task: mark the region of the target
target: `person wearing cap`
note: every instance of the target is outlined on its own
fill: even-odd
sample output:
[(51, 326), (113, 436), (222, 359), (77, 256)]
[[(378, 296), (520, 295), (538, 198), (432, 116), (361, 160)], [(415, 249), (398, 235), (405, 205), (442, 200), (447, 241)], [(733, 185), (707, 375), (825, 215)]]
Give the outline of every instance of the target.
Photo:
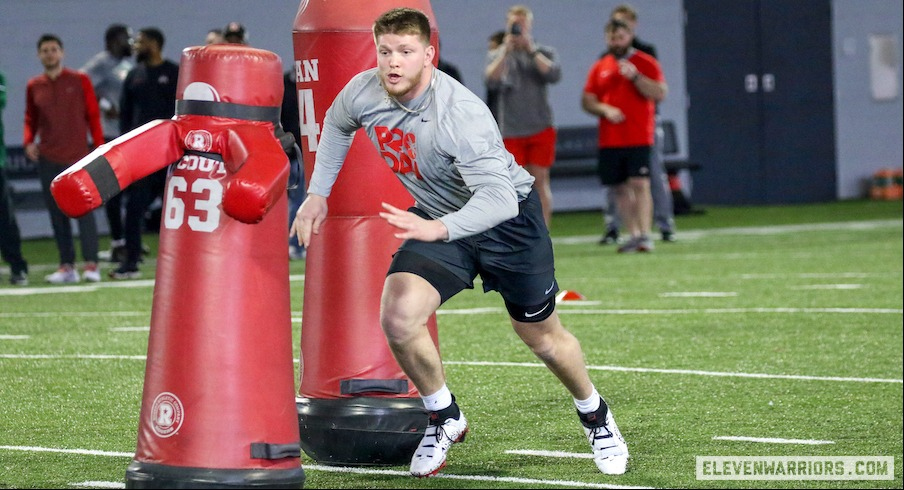
[(226, 43), (243, 44), (247, 44), (246, 30), (242, 24), (237, 22), (230, 22), (223, 31), (223, 38)]

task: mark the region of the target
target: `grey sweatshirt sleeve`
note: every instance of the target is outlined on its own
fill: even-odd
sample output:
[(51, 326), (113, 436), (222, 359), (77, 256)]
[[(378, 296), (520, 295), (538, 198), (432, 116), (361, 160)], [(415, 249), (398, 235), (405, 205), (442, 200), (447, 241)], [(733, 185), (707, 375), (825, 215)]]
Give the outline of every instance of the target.
[(440, 146), (454, 158), (454, 164), (471, 194), (466, 204), (459, 210), (440, 217), (449, 232), (449, 241), (480, 233), (516, 216), (519, 212), (518, 195), (512, 176), (521, 170), (505, 150), (493, 119), (482, 114), (486, 109), (473, 102), (460, 102), (450, 109), (443, 121), (437, 139)]

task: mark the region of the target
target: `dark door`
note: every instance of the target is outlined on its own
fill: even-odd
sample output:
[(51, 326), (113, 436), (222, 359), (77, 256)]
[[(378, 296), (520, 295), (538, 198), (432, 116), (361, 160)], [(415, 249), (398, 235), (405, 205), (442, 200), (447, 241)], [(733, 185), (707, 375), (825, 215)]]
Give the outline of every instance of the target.
[(716, 204), (775, 204), (830, 201), (836, 198), (836, 185), (830, 0), (686, 0), (686, 56), (689, 99), (688, 120), (689, 158), (703, 167), (694, 176), (693, 198), (696, 202)]

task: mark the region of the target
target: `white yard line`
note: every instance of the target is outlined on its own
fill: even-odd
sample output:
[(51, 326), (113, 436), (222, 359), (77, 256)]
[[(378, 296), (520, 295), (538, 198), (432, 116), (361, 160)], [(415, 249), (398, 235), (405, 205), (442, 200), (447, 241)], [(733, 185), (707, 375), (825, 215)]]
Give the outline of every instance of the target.
[(101, 488), (118, 489), (125, 488), (125, 483), (121, 482), (95, 481), (86, 481), (84, 482), (70, 483), (71, 486), (86, 488)]
[(146, 311), (107, 311), (99, 312), (95, 311), (83, 312), (64, 311), (58, 312), (0, 312), (0, 318), (35, 318), (48, 317), (52, 318), (63, 317), (122, 317), (147, 316), (150, 314), (150, 310)]
[(558, 451), (534, 450), (506, 450), (505, 453), (508, 454), (534, 456), (556, 458), (592, 459), (594, 456), (591, 452), (583, 453), (573, 453)]
[[(787, 307), (765, 308), (698, 308), (666, 309), (578, 309), (579, 306), (595, 306), (599, 302), (585, 301), (564, 301), (559, 304), (559, 313), (568, 314), (603, 315), (655, 315), (763, 313), (805, 314), (818, 313), (853, 314), (904, 314), (904, 309), (900, 308), (809, 308)], [(150, 310), (146, 311), (131, 311), (47, 312), (0, 312), (0, 318), (77, 317), (110, 317), (114, 316), (129, 317), (150, 316)], [(441, 309), (437, 311), (437, 315), (467, 315), (505, 313), (505, 307), (489, 307), (454, 309)], [(292, 322), (301, 322), (302, 311), (293, 311), (292, 315)]]
[[(23, 296), (43, 294), (80, 293), (95, 292), (102, 289), (109, 288), (142, 288), (153, 287), (155, 283), (155, 279), (140, 279), (138, 280), (110, 281), (104, 281), (96, 283), (82, 283), (59, 286), (29, 287), (22, 287), (6, 288), (0, 289), (0, 296)], [(303, 282), (305, 277), (304, 274), (289, 275), (289, 282)]]
[(821, 440), (793, 439), (773, 438), (752, 437), (737, 436), (714, 436), (713, 440), (752, 442), (778, 444), (818, 445), (824, 445), (835, 444), (835, 441)]
[[(652, 487), (643, 487), (595, 483), (565, 480), (551, 480), (511, 477), (499, 477), (476, 475), (459, 475), (440, 473), (432, 478), (472, 481), (511, 483), (560, 486), (572, 488), (640, 489)], [(387, 470), (371, 468), (329, 466), (305, 464), (303, 462), (302, 467), (305, 471), (318, 471), (367, 475), (375, 475), (396, 476), (412, 478), (409, 472), (396, 470)], [(51, 452), (95, 456), (124, 457), (133, 458), (135, 453), (101, 451), (81, 449), (63, 449), (27, 446), (0, 446), (0, 450), (11, 450), (33, 452)], [(126, 484), (117, 482), (90, 481), (90, 482), (73, 483), (74, 486), (87, 487), (114, 488), (124, 488)]]
[(867, 287), (862, 284), (818, 284), (816, 285), (809, 285), (790, 287), (790, 289), (805, 290), (846, 290), (861, 289)]
[[(665, 315), (688, 314), (725, 314), (748, 313), (777, 313), (796, 314), (803, 313), (807, 314), (814, 313), (861, 314), (904, 314), (904, 309), (898, 308), (805, 308), (789, 307), (767, 308), (698, 308), (676, 309), (573, 309), (569, 307), (558, 308), (559, 314), (612, 315)], [(455, 314), (459, 315), (476, 314), (501, 313), (505, 312), (504, 307), (485, 307), (483, 308), (455, 309), (441, 309), (437, 311), (437, 315)], [(563, 302), (558, 306), (566, 306), (568, 302)]]
[[(810, 381), (858, 382), (863, 383), (904, 383), (902, 379), (867, 378), (851, 377), (838, 377), (795, 375), (733, 372), (721, 372), (697, 370), (650, 368), (611, 366), (598, 366), (588, 365), (587, 370), (671, 374), (723, 377), (732, 377), (766, 379), (782, 379)], [(534, 363), (471, 361), (450, 361), (446, 360), (443, 365), (487, 366), (496, 367), (520, 367), (547, 368), (543, 363)]]
[[(653, 487), (643, 487), (607, 484), (562, 480), (547, 480), (511, 477), (499, 477), (476, 475), (458, 475), (441, 473), (431, 478), (454, 479), (452, 480), (512, 483), (529, 484), (533, 485), (537, 484), (561, 486), (572, 488), (596, 488), (619, 489), (630, 489), (651, 488)], [(405, 471), (350, 467), (341, 467), (314, 465), (302, 465), (305, 470), (311, 469), (319, 471), (361, 474), (387, 475), (411, 477), (410, 473)]]
[[(598, 366), (588, 365), (587, 370), (606, 371), (669, 374), (721, 377), (732, 377), (762, 379), (782, 379), (808, 381), (825, 381), (871, 383), (904, 383), (903, 379), (819, 376), (732, 372), (722, 372), (698, 370), (651, 368), (612, 366)], [(146, 361), (146, 355), (109, 355), (87, 354), (64, 355), (24, 354), (0, 354), (0, 359), (41, 360), (129, 360)], [(535, 363), (472, 361), (447, 361), (443, 364), (450, 365), (500, 367), (515, 367), (546, 368), (545, 364)], [(299, 363), (300, 359), (294, 359), (295, 364)]]
[[(783, 225), (759, 227), (743, 227), (702, 230), (678, 231), (675, 236), (679, 240), (697, 240), (707, 236), (724, 235), (773, 235), (787, 233), (796, 233), (812, 231), (858, 231), (888, 228), (900, 228), (904, 226), (900, 220), (874, 220), (870, 221), (843, 222), (833, 223), (819, 223), (792, 225)], [(573, 245), (593, 243), (598, 243), (600, 235), (586, 235), (582, 236), (560, 237), (551, 239), (555, 245)]]
[(738, 296), (738, 292), (719, 292), (697, 291), (698, 292), (691, 291), (686, 292), (666, 292), (657, 294), (660, 297), (714, 297), (712, 298), (721, 297), (734, 297)]
[[(790, 277), (810, 279), (825, 279), (848, 278), (867, 278), (873, 276), (884, 276), (888, 273), (879, 274), (875, 273), (849, 272), (835, 272), (831, 273), (797, 273), (789, 274), (767, 273), (761, 274), (742, 274), (738, 277), (742, 279), (777, 279)], [(894, 275), (900, 275), (900, 272), (895, 272)]]
[(5, 450), (32, 452), (45, 452), (71, 454), (94, 456), (117, 457), (125, 457), (130, 458), (134, 457), (135, 452), (117, 452), (96, 450), (78, 449), (72, 449), (52, 448), (29, 446), (12, 446), (0, 445), (0, 449)]

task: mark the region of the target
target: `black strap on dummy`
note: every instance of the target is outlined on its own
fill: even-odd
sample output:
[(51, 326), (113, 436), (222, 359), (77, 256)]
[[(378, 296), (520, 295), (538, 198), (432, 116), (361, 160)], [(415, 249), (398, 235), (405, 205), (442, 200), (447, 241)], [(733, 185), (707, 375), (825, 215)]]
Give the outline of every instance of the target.
[(110, 198), (120, 193), (121, 189), (117, 178), (108, 160), (103, 154), (84, 166), (84, 170), (89, 174), (97, 189), (101, 198), (102, 202), (106, 203)]
[(285, 444), (255, 443), (251, 443), (251, 458), (258, 459), (264, 459), (273, 460), (287, 458), (297, 458), (301, 456), (300, 442)]
[(352, 395), (370, 392), (375, 392), (399, 394), (403, 394), (408, 392), (408, 381), (403, 379), (346, 379), (340, 381), (340, 392), (344, 395)]
[(281, 107), (273, 107), (255, 106), (233, 103), (196, 100), (176, 100), (176, 115), (192, 115), (220, 117), (273, 123), (275, 126), (279, 126)]

